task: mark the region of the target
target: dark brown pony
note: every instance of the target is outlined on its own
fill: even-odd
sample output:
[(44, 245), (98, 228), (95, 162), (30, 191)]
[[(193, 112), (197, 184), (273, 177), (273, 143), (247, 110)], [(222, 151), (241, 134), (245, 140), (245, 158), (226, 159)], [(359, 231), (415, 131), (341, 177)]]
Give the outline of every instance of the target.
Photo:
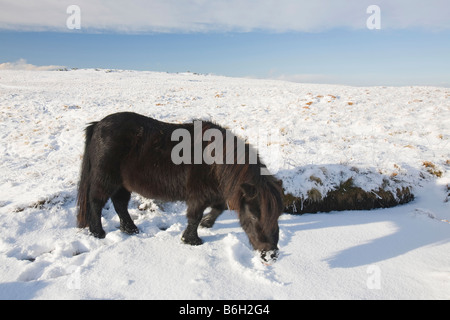
[[(140, 232), (128, 214), (128, 203), (132, 192), (136, 192), (147, 198), (159, 199), (167, 201), (186, 201), (188, 224), (182, 236), (183, 242), (193, 245), (199, 245), (203, 242), (197, 235), (197, 226), (212, 227), (216, 219), (228, 207), (238, 212), (241, 225), (246, 233), (253, 248), (261, 252), (261, 257), (266, 261), (277, 258), (278, 250), (277, 245), (279, 236), (278, 219), (283, 209), (281, 182), (269, 174), (254, 150), (246, 143), (244, 149), (237, 148), (241, 140), (222, 127), (210, 122), (201, 122), (201, 135), (213, 128), (216, 133), (221, 133), (223, 150), (212, 150), (210, 155), (220, 160), (212, 163), (195, 158), (199, 152), (203, 155), (217, 138), (204, 139), (196, 133), (194, 123), (178, 124), (165, 123), (132, 112), (123, 112), (109, 115), (99, 122), (91, 123), (86, 129), (86, 141), (78, 193), (78, 227), (83, 228), (87, 227), (95, 237), (104, 238), (105, 234), (101, 224), (101, 211), (110, 197), (120, 220), (120, 228), (124, 233), (133, 234)], [(180, 150), (180, 139), (173, 134), (177, 129), (194, 137), (189, 145), (189, 149)], [(184, 162), (175, 165), (173, 159), (174, 155), (184, 157)], [(211, 211), (203, 217), (204, 210), (209, 207)], [(175, 147), (179, 154), (173, 152)]]

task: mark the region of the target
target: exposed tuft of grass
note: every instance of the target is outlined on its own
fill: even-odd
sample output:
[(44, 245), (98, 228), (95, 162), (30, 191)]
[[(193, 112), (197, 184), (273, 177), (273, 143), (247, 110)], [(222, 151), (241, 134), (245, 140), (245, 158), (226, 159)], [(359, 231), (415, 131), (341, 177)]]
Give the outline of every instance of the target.
[(329, 192), (324, 197), (317, 189), (313, 188), (307, 192), (307, 198), (296, 197), (289, 193), (284, 195), (285, 212), (295, 214), (311, 213), (337, 211), (356, 210), (367, 210), (392, 207), (410, 202), (415, 198), (409, 187), (397, 188), (395, 194), (382, 188), (377, 190), (367, 191), (355, 186), (351, 178), (346, 181), (342, 182), (339, 187)]
[(424, 161), (423, 164), (424, 167), (427, 168), (427, 172), (439, 178), (440, 177), (442, 176), (443, 172), (438, 169), (437, 169), (435, 164), (429, 161)]

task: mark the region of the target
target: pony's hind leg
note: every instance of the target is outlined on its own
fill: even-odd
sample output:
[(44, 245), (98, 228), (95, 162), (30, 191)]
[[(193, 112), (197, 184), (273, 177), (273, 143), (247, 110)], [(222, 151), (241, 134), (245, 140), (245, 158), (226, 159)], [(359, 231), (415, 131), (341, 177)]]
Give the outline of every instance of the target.
[(102, 210), (105, 204), (106, 204), (107, 198), (100, 197), (96, 197), (94, 193), (91, 193), (90, 200), (90, 213), (88, 218), (89, 230), (94, 236), (101, 239), (105, 238), (106, 234), (102, 227), (101, 220), (101, 216)]
[(225, 203), (221, 203), (215, 205), (211, 207), (211, 211), (203, 217), (200, 223), (200, 226), (206, 228), (212, 228), (216, 220), (225, 209), (226, 208)]
[(111, 199), (115, 209), (120, 219), (120, 230), (128, 234), (138, 234), (139, 230), (134, 223), (131, 218), (128, 211), (128, 205), (131, 195), (131, 193), (125, 189), (126, 188), (121, 187), (112, 195)]

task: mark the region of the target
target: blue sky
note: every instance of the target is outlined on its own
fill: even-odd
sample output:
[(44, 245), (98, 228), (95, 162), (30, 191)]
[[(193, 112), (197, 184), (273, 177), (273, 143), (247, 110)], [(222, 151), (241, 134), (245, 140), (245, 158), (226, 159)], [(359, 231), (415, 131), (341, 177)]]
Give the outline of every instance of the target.
[[(366, 12), (368, 3), (346, 1), (347, 7), (339, 7), (340, 13), (336, 18), (336, 1), (322, 1), (321, 15), (313, 15), (319, 8), (300, 7), (303, 16), (291, 15), (290, 10), (281, 9), (277, 14), (272, 14), (274, 4), (289, 6), (295, 9), (302, 1), (279, 0), (258, 2), (241, 0), (239, 4), (245, 3), (250, 7), (222, 9), (219, 16), (216, 12), (221, 1), (186, 0), (192, 6), (183, 12), (182, 1), (168, 0), (116, 2), (113, 8), (103, 1), (95, 1), (99, 6), (94, 8), (87, 3), (80, 3), (81, 30), (69, 30), (65, 24), (70, 15), (66, 11), (68, 4), (50, 0), (37, 9), (19, 1), (0, 0), (0, 34), (0, 64), (25, 59), (27, 63), (38, 66), (51, 65), (84, 68), (109, 68), (176, 72), (187, 71), (231, 76), (281, 79), (300, 82), (331, 83), (357, 85), (430, 85), (450, 87), (450, 22), (450, 5), (438, 0), (430, 12), (419, 5), (415, 8), (393, 7), (381, 2), (381, 29), (369, 30), (365, 21), (372, 15)], [(257, 3), (262, 3), (255, 12), (249, 15), (249, 9)], [(202, 5), (205, 12), (191, 8)], [(154, 15), (146, 19), (146, 9)], [(95, 18), (95, 12), (104, 14), (101, 18)], [(327, 3), (334, 3), (333, 8), (327, 8)], [(154, 7), (147, 7), (150, 1)]]

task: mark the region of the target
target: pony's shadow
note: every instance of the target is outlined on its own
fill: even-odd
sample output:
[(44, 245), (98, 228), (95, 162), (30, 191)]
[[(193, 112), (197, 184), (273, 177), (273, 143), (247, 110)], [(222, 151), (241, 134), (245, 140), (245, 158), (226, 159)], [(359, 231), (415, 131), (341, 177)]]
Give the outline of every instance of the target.
[[(424, 232), (423, 225), (416, 222), (412, 222), (412, 219), (430, 219), (426, 217), (417, 217), (412, 214), (404, 214), (399, 219), (398, 214), (403, 213), (407, 210), (414, 213), (415, 204), (409, 204), (401, 207), (389, 209), (388, 216), (385, 209), (377, 209), (369, 212), (365, 211), (360, 212), (367, 214), (362, 214), (346, 212), (323, 213), (299, 215), (296, 219), (280, 220), (279, 224), (284, 236), (280, 243), (281, 246), (293, 245), (295, 240), (295, 235), (300, 232), (317, 229), (324, 229), (324, 236), (326, 236), (326, 229), (348, 226), (353, 226), (377, 223), (388, 223), (392, 224), (393, 233), (363, 242), (356, 242), (353, 246), (338, 251), (323, 260), (332, 268), (350, 268), (367, 265), (376, 264), (382, 261), (400, 256), (418, 248), (450, 242), (450, 234), (438, 227), (448, 227), (437, 220), (432, 223), (438, 224), (437, 229), (443, 232)], [(301, 246), (308, 246), (308, 243), (302, 243)], [(346, 215), (352, 214), (352, 217), (343, 217)], [(335, 243), (330, 243), (330, 247), (335, 246)], [(343, 230), (342, 237), (347, 236)], [(394, 219), (389, 217), (397, 217)]]

